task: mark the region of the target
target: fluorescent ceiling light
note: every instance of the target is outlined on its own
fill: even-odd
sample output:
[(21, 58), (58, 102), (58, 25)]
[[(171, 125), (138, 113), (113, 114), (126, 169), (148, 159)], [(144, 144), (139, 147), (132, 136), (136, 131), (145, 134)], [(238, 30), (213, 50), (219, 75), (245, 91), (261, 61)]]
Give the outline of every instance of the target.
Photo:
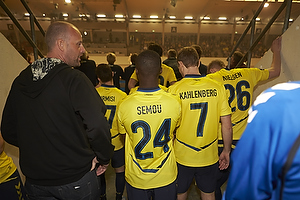
[(206, 16), (202, 19), (206, 20), (210, 20), (210, 17)]
[(158, 16), (156, 15), (151, 15), (150, 17), (151, 19), (158, 18)]
[(133, 18), (141, 18), (141, 15), (133, 15)]
[(170, 19), (176, 19), (176, 16), (169, 16)]
[(256, 18), (256, 21), (260, 21), (261, 19), (260, 18)]
[(116, 14), (115, 17), (118, 18), (123, 18), (123, 15), (121, 14)]
[(63, 13), (63, 17), (68, 17), (68, 14), (67, 13)]
[(30, 16), (30, 14), (28, 13), (24, 13), (24, 16)]
[(289, 21), (292, 22), (293, 22), (293, 19), (290, 18)]
[(222, 20), (227, 20), (227, 17), (220, 17), (217, 19)]
[(97, 14), (98, 19), (99, 18), (103, 18), (107, 16), (104, 14)]
[(193, 19), (193, 17), (191, 16), (185, 16), (185, 19)]
[(71, 3), (71, 0), (65, 0), (65, 3)]
[(267, 1), (264, 5), (264, 7), (269, 7), (269, 3)]

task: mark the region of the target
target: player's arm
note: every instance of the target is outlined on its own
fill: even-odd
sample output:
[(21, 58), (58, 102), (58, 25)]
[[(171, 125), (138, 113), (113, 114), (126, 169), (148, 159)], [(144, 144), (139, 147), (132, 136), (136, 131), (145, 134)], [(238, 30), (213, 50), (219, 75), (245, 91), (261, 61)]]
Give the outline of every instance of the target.
[(128, 83), (128, 87), (130, 91), (133, 87), (134, 88), (138, 81), (132, 78), (130, 78)]
[(282, 37), (277, 37), (273, 42), (271, 48), (272, 53), (273, 51), (273, 59), (271, 67), (268, 69), (269, 73), (269, 79), (275, 78), (279, 76), (281, 71), (281, 54), (280, 56), (281, 49), (281, 45)]
[(228, 168), (230, 161), (230, 155), (232, 139), (232, 130), (231, 115), (227, 115), (225, 116), (221, 116), (221, 128), (224, 145), (222, 153), (220, 154), (219, 161), (219, 166), (220, 170), (222, 170)]
[(4, 150), (4, 141), (0, 132), (0, 155)]

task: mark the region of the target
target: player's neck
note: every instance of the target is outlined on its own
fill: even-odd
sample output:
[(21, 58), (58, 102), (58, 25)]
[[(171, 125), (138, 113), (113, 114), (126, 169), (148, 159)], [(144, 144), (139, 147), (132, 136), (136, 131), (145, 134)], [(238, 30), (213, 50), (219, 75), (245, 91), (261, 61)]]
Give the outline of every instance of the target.
[(158, 82), (156, 81), (147, 80), (145, 81), (140, 81), (139, 84), (139, 88), (147, 89), (154, 88), (158, 87)]
[(194, 66), (196, 67), (190, 67), (186, 68), (185, 73), (185, 75), (194, 74), (192, 75), (199, 74), (200, 75), (198, 67)]

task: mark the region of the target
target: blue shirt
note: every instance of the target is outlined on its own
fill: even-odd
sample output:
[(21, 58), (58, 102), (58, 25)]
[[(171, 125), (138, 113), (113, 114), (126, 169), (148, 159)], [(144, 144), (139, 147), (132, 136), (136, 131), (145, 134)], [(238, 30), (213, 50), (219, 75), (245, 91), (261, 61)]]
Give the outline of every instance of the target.
[[(232, 155), (232, 167), (230, 176), (228, 181), (226, 194), (223, 197), (223, 199), (239, 199), (248, 200), (269, 199), (279, 199), (280, 193), (282, 168), (286, 162), (287, 156), (292, 146), (300, 132), (300, 82), (290, 82), (276, 85), (259, 95), (253, 105), (249, 112), (250, 114), (247, 127)], [(295, 157), (292, 165), (285, 177), (285, 183), (283, 193), (283, 199), (300, 199), (300, 152), (298, 151)]]

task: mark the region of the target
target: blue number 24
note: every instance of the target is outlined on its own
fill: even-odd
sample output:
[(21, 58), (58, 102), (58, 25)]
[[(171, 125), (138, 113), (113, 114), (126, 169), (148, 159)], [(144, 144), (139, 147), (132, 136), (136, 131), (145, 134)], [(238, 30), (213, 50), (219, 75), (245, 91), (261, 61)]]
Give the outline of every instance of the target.
[[(151, 132), (150, 125), (146, 122), (141, 120), (137, 120), (139, 121), (136, 121), (131, 124), (131, 128), (133, 133), (137, 133), (137, 128), (142, 128), (143, 130), (143, 137), (136, 146), (134, 152), (135, 150), (135, 155), (137, 159), (144, 159), (153, 158), (153, 152), (148, 152), (142, 153), (142, 151), (147, 144), (150, 140), (151, 136)], [(170, 131), (171, 119), (167, 117), (162, 123), (158, 131), (155, 135), (155, 137), (153, 141), (153, 148), (159, 147), (163, 147), (164, 152), (166, 152), (169, 150), (168, 141), (170, 141)]]

